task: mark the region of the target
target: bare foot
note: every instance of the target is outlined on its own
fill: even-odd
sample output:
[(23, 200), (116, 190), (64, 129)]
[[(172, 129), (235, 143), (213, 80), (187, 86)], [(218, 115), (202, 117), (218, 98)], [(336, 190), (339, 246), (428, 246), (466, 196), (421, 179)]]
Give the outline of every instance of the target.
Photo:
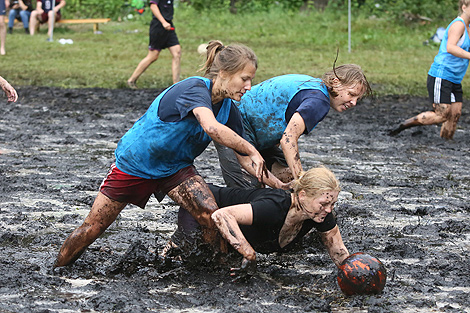
[(5, 55), (6, 54), (5, 49), (6, 48), (1, 48), (0, 51), (0, 55)]

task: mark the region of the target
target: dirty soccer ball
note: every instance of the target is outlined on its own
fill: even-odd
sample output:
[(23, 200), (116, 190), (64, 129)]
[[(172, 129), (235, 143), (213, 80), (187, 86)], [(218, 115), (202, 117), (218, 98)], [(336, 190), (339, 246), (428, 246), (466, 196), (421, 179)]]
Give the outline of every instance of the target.
[(362, 252), (358, 252), (351, 255), (342, 262), (339, 268), (337, 278), (338, 284), (345, 296), (371, 294), (378, 294), (382, 292), (386, 282), (386, 270), (383, 264), (376, 258)]

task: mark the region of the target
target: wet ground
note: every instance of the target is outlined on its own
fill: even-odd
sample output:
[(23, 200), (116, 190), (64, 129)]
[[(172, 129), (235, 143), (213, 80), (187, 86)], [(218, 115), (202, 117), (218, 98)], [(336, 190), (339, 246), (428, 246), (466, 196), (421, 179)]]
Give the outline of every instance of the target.
[[(258, 274), (247, 282), (232, 283), (228, 275), (228, 267), (239, 264), (237, 259), (230, 259), (223, 265), (202, 260), (196, 263), (162, 262), (156, 255), (164, 246), (175, 227), (177, 207), (166, 198), (161, 204), (152, 198), (145, 210), (129, 205), (118, 219), (87, 251), (74, 265), (54, 272), (51, 267), (60, 246), (68, 234), (83, 221), (113, 158), (113, 152), (118, 140), (144, 112), (159, 92), (151, 90), (64, 89), (35, 87), (19, 87), (19, 102), (7, 105), (4, 97), (0, 101), (0, 312), (470, 312), (469, 250), (470, 246), (469, 200), (470, 176), (468, 169), (470, 144), (470, 118), (467, 102), (453, 142), (440, 139), (438, 125), (407, 130), (395, 138), (387, 136), (388, 130), (401, 120), (428, 108), (425, 98), (388, 97), (366, 100), (361, 106), (342, 114), (333, 112), (309, 135), (301, 138), (301, 154), (305, 169), (322, 163), (333, 170), (341, 181), (343, 189), (336, 210), (343, 237), (350, 252), (366, 252), (379, 258), (388, 269), (388, 280), (382, 295), (344, 297), (336, 283), (336, 270), (315, 233), (308, 235), (297, 251), (282, 255), (259, 255)], [(207, 182), (222, 184), (214, 148), (212, 144), (195, 164)]]

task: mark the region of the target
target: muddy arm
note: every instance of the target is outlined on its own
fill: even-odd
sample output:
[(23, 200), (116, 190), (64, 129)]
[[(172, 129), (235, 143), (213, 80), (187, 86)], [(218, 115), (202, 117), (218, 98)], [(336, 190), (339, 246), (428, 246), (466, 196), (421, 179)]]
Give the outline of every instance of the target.
[(242, 204), (223, 208), (216, 211), (211, 216), (221, 234), (243, 257), (249, 261), (256, 261), (256, 253), (244, 236), (238, 224), (251, 225), (253, 217), (251, 204)]
[(228, 127), (218, 122), (210, 109), (203, 107), (198, 107), (192, 110), (194, 114), (204, 130), (213, 140), (223, 145), (250, 157), (255, 174), (259, 181), (261, 181), (263, 172), (265, 169), (265, 165), (264, 160), (256, 148)]
[(338, 226), (336, 226), (329, 231), (321, 233), (320, 235), (324, 244), (326, 247), (330, 257), (338, 268), (343, 260), (349, 256), (349, 253), (343, 242)]
[[(266, 170), (263, 175), (262, 180), (261, 182), (267, 185), (272, 188), (277, 189), (282, 189), (286, 190), (290, 189), (290, 183), (284, 183), (280, 180), (268, 170), (266, 168)], [(251, 175), (255, 176), (255, 170), (252, 166), (252, 162), (250, 158), (247, 156), (242, 156), (235, 152), (236, 155), (239, 162)]]
[(302, 168), (299, 151), (298, 144), (298, 140), (300, 136), (304, 133), (305, 129), (305, 123), (303, 119), (299, 113), (295, 113), (292, 117), (288, 124), (280, 141), (280, 144), (288, 165), (295, 180), (299, 178), (299, 174), (302, 170)]
[(16, 102), (18, 98), (18, 96), (16, 91), (4, 78), (0, 76), (0, 86), (3, 90), (5, 93), (7, 97), (9, 102)]

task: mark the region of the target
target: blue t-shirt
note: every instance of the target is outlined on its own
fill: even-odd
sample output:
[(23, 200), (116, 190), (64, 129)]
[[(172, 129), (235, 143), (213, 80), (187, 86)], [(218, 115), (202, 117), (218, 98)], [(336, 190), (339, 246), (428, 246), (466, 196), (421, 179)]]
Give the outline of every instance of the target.
[(309, 133), (329, 112), (330, 104), (330, 99), (326, 88), (323, 84), (321, 80), (307, 75), (295, 74), (289, 74), (275, 77), (252, 87), (242, 98), (239, 104), (239, 108), (245, 123), (245, 127), (251, 142), (258, 150), (262, 150), (274, 147), (279, 143), (290, 119), (295, 112), (299, 112), (304, 120), (306, 127), (305, 133)]
[[(448, 26), (440, 45), (439, 51), (435, 58), (428, 73), (430, 76), (444, 79), (452, 82), (456, 84), (460, 84), (464, 77), (468, 67), (469, 61), (468, 59), (460, 58), (453, 55), (448, 52), (447, 51), (448, 33), (450, 26), (456, 22), (460, 22), (465, 23), (461, 17), (456, 17)], [(466, 51), (470, 51), (470, 38), (466, 26), (464, 33), (457, 43), (458, 46)]]
[(211, 140), (193, 114), (192, 110), (198, 107), (206, 107), (212, 110), (218, 122), (229, 127), (243, 137), (242, 121), (238, 110), (231, 99), (226, 99), (213, 106), (211, 100), (212, 81), (202, 77), (190, 77), (166, 89), (156, 98), (147, 111), (120, 140), (115, 152), (117, 168), (128, 174), (149, 179), (155, 179), (167, 177), (175, 173), (182, 168), (192, 165), (195, 158), (203, 152)]

